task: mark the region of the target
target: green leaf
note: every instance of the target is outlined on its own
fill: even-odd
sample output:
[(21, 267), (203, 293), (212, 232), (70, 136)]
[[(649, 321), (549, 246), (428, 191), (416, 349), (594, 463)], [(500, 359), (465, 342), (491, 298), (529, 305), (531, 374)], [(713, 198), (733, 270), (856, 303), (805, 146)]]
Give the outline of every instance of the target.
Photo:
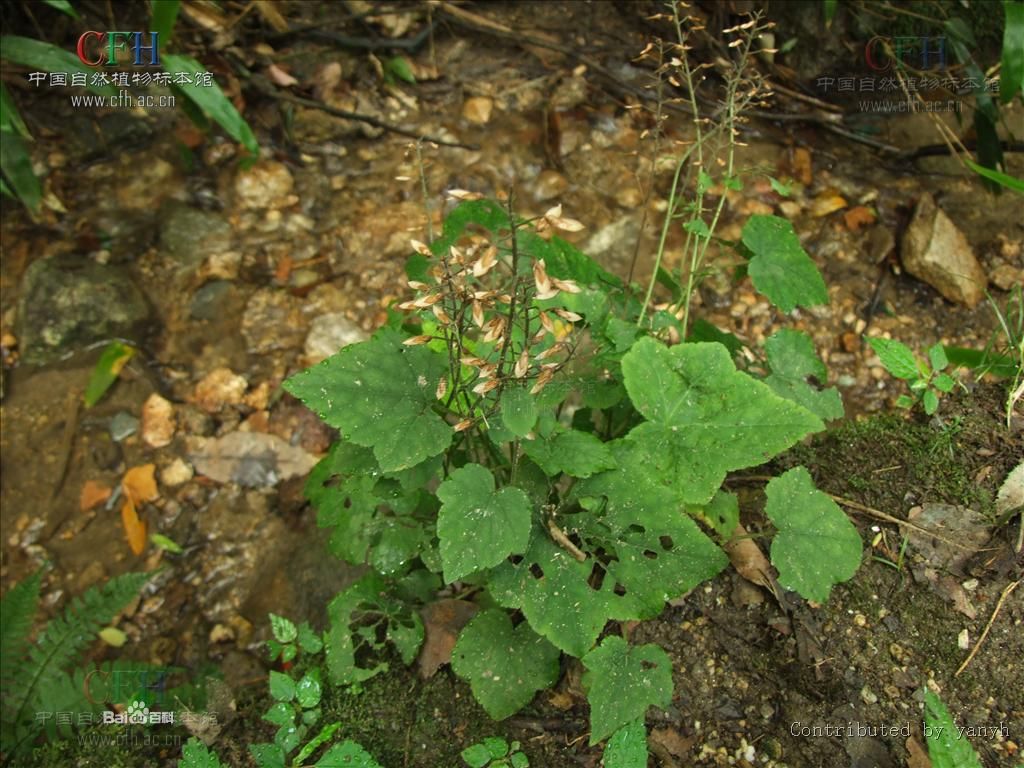
[(519, 437), (524, 437), (532, 430), (537, 418), (537, 410), (534, 398), (525, 387), (513, 386), (503, 392), (501, 398), (501, 413), (504, 424), (512, 433)]
[(333, 736), (343, 725), (339, 722), (335, 722), (324, 726), (318, 734), (306, 743), (303, 747), (296, 755), (293, 761), (293, 765), (300, 766), (304, 765), (307, 758), (311, 755), (322, 745), (330, 740)]
[(768, 176), (769, 183), (773, 191), (783, 197), (789, 197), (791, 194), (791, 190), (790, 186), (783, 183), (777, 179), (771, 176)]
[(6, 692), (8, 683), (15, 675), (15, 671), (23, 662), (23, 657), (29, 646), (28, 642), (39, 598), (42, 574), (42, 570), (38, 570), (9, 589), (0, 602), (0, 679)]
[(254, 744), (249, 746), (249, 751), (255, 760), (258, 768), (285, 768), (285, 754), (281, 747), (276, 744), (264, 743)]
[(269, 618), (273, 635), (278, 642), (285, 643), (291, 643), (297, 638), (297, 629), (294, 623), (285, 618), (270, 612)]
[(300, 399), (330, 425), (341, 430), (347, 439), (358, 445), (372, 448), (382, 471), (389, 472), (411, 468), (428, 458), (444, 452), (451, 443), (453, 430), (434, 409), (436, 384), (446, 370), (446, 360), (423, 346), (403, 346), (399, 335), (390, 329), (384, 329), (369, 341), (346, 346), (337, 354), (285, 381), (283, 385), (286, 390)]
[(484, 768), (491, 760), (491, 752), (484, 743), (478, 743), (464, 749), (461, 753), (461, 757), (466, 764), (473, 768)]
[(905, 345), (899, 341), (880, 337), (871, 337), (866, 339), (873, 350), (879, 357), (883, 365), (894, 377), (905, 380), (919, 378), (921, 374), (917, 360), (912, 351)]
[(1018, 193), (1024, 194), (1024, 180), (1018, 178), (979, 164), (964, 156), (963, 160), (975, 173), (1006, 188)]
[(292, 701), (295, 697), (296, 689), (294, 680), (287, 675), (272, 670), (269, 674), (269, 685), (271, 696), (276, 700), (280, 702), (287, 702)]
[(1024, 89), (1024, 4), (1016, 0), (1004, 0), (1003, 4), (1005, 21), (1001, 59), (1000, 84), (1000, 99), (1004, 104), (1009, 102)]
[(195, 737), (191, 737), (186, 743), (182, 749), (182, 759), (177, 762), (178, 768), (222, 768), (222, 764), (214, 753), (209, 750), (202, 741)]
[(333, 746), (315, 763), (316, 768), (382, 768), (378, 762), (357, 743), (351, 740), (347, 740), (339, 744)]
[(618, 729), (610, 738), (604, 750), (603, 757), (604, 768), (646, 768), (648, 761), (647, 736), (645, 726), (642, 719), (638, 719)]
[(43, 0), (46, 4), (75, 19), (80, 19), (80, 17), (76, 10), (70, 4), (69, 0)]
[(779, 581), (784, 587), (794, 590), (807, 599), (822, 603), (826, 602), (833, 585), (852, 578), (860, 564), (862, 545), (859, 533), (843, 512), (830, 498), (815, 487), (809, 472), (803, 467), (796, 467), (770, 481), (766, 488), (767, 501), (765, 512), (779, 530), (771, 545), (771, 561), (779, 571)]
[(804, 250), (790, 222), (779, 217), (766, 215), (752, 215), (742, 230), (742, 241), (754, 254), (748, 265), (748, 272), (756, 288), (784, 312), (789, 313), (798, 306), (809, 307), (828, 303), (828, 293), (824, 282), (816, 266)]
[(956, 384), (956, 380), (949, 375), (944, 373), (940, 373), (933, 380), (933, 386), (938, 390), (944, 393), (950, 393)]
[(321, 697), (322, 689), (320, 678), (320, 672), (318, 668), (313, 668), (308, 671), (298, 683), (295, 688), (295, 698), (299, 705), (304, 709), (310, 709), (319, 705)]
[(838, 0), (823, 0), (823, 6), (826, 30), (830, 28), (838, 6)]
[(513, 752), (509, 758), (509, 762), (512, 768), (529, 768), (529, 760), (525, 754), (521, 752)]
[[(616, 589), (609, 598), (608, 615), (619, 619), (650, 618), (660, 613), (666, 600), (677, 597), (720, 572), (728, 562), (722, 550), (711, 541), (688, 516), (681, 514), (682, 500), (652, 469), (649, 457), (628, 440), (619, 440), (610, 444), (618, 468), (581, 482), (577, 491), (581, 503), (593, 512), (568, 521), (567, 526), (576, 526), (585, 540), (585, 550), (615, 555), (605, 566), (605, 584), (612, 583)], [(604, 499), (605, 504), (594, 503), (596, 499)]]
[(608, 448), (596, 435), (576, 430), (559, 430), (545, 439), (541, 438), (521, 443), (522, 450), (550, 477), (555, 477), (563, 472), (573, 477), (584, 478), (601, 471), (614, 467), (614, 461)]
[(944, 349), (941, 343), (937, 343), (931, 347), (928, 351), (929, 360), (933, 370), (937, 372), (942, 370), (948, 366), (949, 362)]
[(38, 211), (42, 198), (42, 189), (40, 183), (33, 170), (27, 147), (21, 136), (7, 130), (0, 130), (0, 170), (9, 182), (15, 196), (28, 208), (33, 211)]
[(400, 56), (396, 56), (386, 60), (384, 64), (385, 72), (393, 77), (403, 81), (407, 83), (414, 84), (416, 79), (409, 61), (406, 57)]
[[(551, 687), (559, 678), (559, 650), (534, 632), (526, 621), (514, 628), (506, 612), (500, 609), (489, 609), (478, 614), (461, 632), (452, 654), (451, 664), (454, 672), (470, 682), (474, 696), (493, 719), (500, 720), (513, 714), (531, 701), (537, 691)], [(505, 755), (503, 751), (494, 757)]]
[(382, 578), (371, 572), (337, 595), (328, 606), (330, 627), (325, 636), (325, 648), (328, 673), (331, 681), (337, 685), (364, 681), (388, 669), (387, 663), (381, 660), (385, 644), (379, 639), (377, 628), (386, 627), (385, 638), (394, 645), (405, 663), (411, 663), (420, 647), (423, 637), (423, 626), (419, 615), (403, 601), (395, 598)]
[[(252, 156), (259, 156), (259, 147), (254, 134), (247, 123), (220, 88), (215, 80), (209, 87), (187, 86), (181, 89), (181, 93), (194, 103), (211, 119), (222, 127), (234, 139), (243, 145)], [(206, 68), (193, 58), (178, 54), (165, 54), (162, 58), (165, 70), (172, 75), (188, 74), (193, 80), (197, 74), (206, 72)]]
[(83, 396), (85, 407), (92, 407), (98, 402), (114, 382), (125, 365), (135, 353), (135, 348), (116, 341), (109, 344), (104, 350), (92, 371)]
[(902, 408), (909, 409), (913, 407), (915, 401), (912, 397), (905, 395), (900, 395), (897, 399), (895, 403), (896, 407)]
[(92, 79), (96, 70), (83, 64), (75, 54), (54, 45), (39, 40), (17, 36), (2, 36), (0, 40), (0, 58), (38, 70), (52, 72), (85, 75), (88, 90), (99, 95), (113, 97), (119, 93), (116, 88), (110, 84), (100, 84)]
[(933, 768), (981, 768), (980, 758), (971, 745), (970, 741), (960, 736), (955, 721), (947, 708), (938, 696), (930, 690), (925, 690), (925, 721), (929, 729), (926, 735), (929, 755)]
[(579, 658), (591, 647), (610, 615), (613, 586), (609, 578), (599, 591), (593, 587), (590, 578), (595, 565), (592, 561), (579, 562), (551, 541), (546, 532), (535, 531), (528, 549), (520, 563), (505, 562), (491, 572), (490, 590), (495, 599), (504, 607), (521, 609), (534, 630), (567, 653)]
[(768, 386), (736, 370), (727, 350), (718, 343), (684, 344), (669, 348), (648, 337), (637, 342), (621, 361), (626, 388), (637, 410), (649, 421), (634, 428), (627, 436), (648, 466), (645, 471), (673, 490), (682, 502), (701, 505), (709, 502), (729, 471), (757, 465), (786, 449), (811, 432), (821, 431), (825, 426), (817, 416), (802, 407), (775, 395)]
[(0, 82), (0, 130), (16, 133), (26, 140), (32, 140), (31, 134), (20, 115), (14, 102), (4, 83)]
[(591, 732), (589, 744), (593, 745), (608, 737), (617, 730), (633, 721), (642, 720), (650, 705), (665, 707), (671, 702), (673, 687), (671, 662), (663, 649), (656, 645), (631, 646), (620, 637), (610, 636), (581, 660), (588, 671), (584, 674), (583, 685), (588, 691), (588, 698), (591, 708)]
[(509, 555), (523, 552), (527, 546), (530, 532), (532, 508), (526, 493), (517, 487), (506, 487), (496, 491), (494, 477), (488, 469), (478, 464), (469, 464), (454, 471), (438, 489), (437, 494), (442, 503), (438, 518), (437, 529), (446, 582), (453, 582), (479, 570), (496, 566)]
[(721, 541), (728, 541), (732, 536), (739, 521), (739, 510), (737, 495), (720, 489), (708, 504), (699, 510), (701, 517), (718, 535)]
[(180, 0), (150, 0), (151, 14), (151, 30), (159, 35), (160, 45), (167, 45), (170, 41), (180, 7)]
[(922, 402), (926, 415), (932, 415), (937, 411), (939, 403), (938, 397), (936, 393), (933, 389), (927, 389), (922, 396)]
[(311, 628), (308, 622), (303, 622), (300, 626), (298, 632), (298, 641), (300, 646), (306, 653), (313, 654), (319, 653), (323, 647), (323, 643), (320, 635)]
[(705, 238), (710, 238), (711, 233), (706, 223), (701, 218), (695, 218), (685, 223), (683, 229), (689, 233)]
[(280, 701), (271, 706), (264, 715), (262, 719), (280, 727), (294, 723), (295, 713), (294, 708), (288, 702)]
[(834, 387), (824, 390), (818, 390), (807, 381), (808, 377), (814, 377), (822, 382), (827, 381), (827, 369), (817, 356), (811, 338), (806, 334), (790, 329), (782, 329), (765, 341), (765, 349), (768, 362), (772, 372), (764, 381), (778, 395), (801, 405), (825, 421), (842, 418), (844, 412), (841, 397)]
[(180, 554), (184, 551), (181, 546), (167, 536), (157, 533), (150, 534), (150, 541), (158, 548), (173, 554)]
[(702, 318), (697, 318), (691, 325), (687, 338), (688, 342), (719, 342), (727, 348), (731, 356), (734, 356), (743, 349), (744, 343), (732, 333), (722, 331)]

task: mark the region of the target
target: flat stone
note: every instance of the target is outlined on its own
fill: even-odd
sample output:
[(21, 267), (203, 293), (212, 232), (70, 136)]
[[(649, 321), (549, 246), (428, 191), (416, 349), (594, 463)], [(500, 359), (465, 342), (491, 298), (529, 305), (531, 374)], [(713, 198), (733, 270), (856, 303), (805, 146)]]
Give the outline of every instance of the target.
[(966, 238), (947, 215), (937, 206), (931, 194), (925, 192), (919, 201), (912, 220), (903, 237), (902, 244), (902, 257), (904, 265), (909, 273), (932, 286), (946, 299), (973, 308), (984, 298), (987, 279)]
[(241, 330), (249, 352), (257, 354), (299, 347), (303, 341), (309, 324), (301, 310), (301, 302), (286, 292), (267, 288), (257, 291), (247, 303), (243, 317)]
[(143, 295), (127, 272), (116, 266), (102, 265), (81, 256), (64, 255), (37, 260), (29, 266), (24, 275), (18, 314), (19, 326), (18, 336), (22, 346), (24, 361), (33, 364), (45, 364), (98, 341), (121, 338), (141, 343), (149, 324), (150, 308)]
[(230, 243), (231, 227), (221, 215), (193, 208), (176, 201), (164, 206), (161, 212), (160, 244), (163, 251), (182, 266), (189, 268), (198, 267), (210, 255), (227, 250)]
[(357, 325), (341, 313), (331, 313), (320, 316), (313, 320), (310, 330), (305, 342), (304, 352), (310, 363), (314, 364), (323, 360), (339, 351), (342, 347), (368, 339), (368, 334)]

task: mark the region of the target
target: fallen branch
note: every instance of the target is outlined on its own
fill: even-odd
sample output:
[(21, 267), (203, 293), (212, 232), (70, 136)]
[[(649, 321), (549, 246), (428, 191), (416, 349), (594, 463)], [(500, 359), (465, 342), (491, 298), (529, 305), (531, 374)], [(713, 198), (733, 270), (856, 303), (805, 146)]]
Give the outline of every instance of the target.
[(1019, 578), (1018, 580), (1007, 585), (1002, 592), (996, 606), (979, 639), (972, 649), (968, 656), (956, 671), (954, 677), (958, 677), (970, 663), (977, 653), (987, 637), (990, 630), (1006, 599), (1013, 590), (1022, 582)]
[(450, 141), (396, 125), (372, 116), (340, 109), (316, 100), (295, 95), (274, 86), (266, 78), (252, 73), (248, 79), (249, 83), (261, 93), (273, 99), (319, 110), (336, 117), (361, 122), (388, 132), (439, 145), (469, 150), (478, 150), (480, 146), (460, 142)]

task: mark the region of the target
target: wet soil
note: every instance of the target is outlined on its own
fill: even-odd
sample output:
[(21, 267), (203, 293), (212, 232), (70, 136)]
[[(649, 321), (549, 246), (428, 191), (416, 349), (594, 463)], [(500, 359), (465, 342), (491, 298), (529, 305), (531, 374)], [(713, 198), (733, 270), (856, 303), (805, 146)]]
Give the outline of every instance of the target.
[[(51, 617), (72, 596), (127, 570), (164, 568), (118, 624), (130, 637), (124, 655), (201, 674), (216, 664), (236, 703), (216, 746), (228, 765), (246, 765), (246, 744), (267, 739), (264, 651), (269, 610), (322, 625), (323, 606), (356, 575), (328, 555), (297, 478), (245, 486), (196, 473), (197, 441), (242, 432), (276, 435), (316, 457), (332, 438), (303, 407), (278, 391), (281, 379), (319, 357), (309, 333), (325, 322), (350, 334), (373, 330), (405, 290), (402, 275), (410, 237), (425, 239), (428, 216), (437, 230), (445, 189), (464, 188), (490, 195), (513, 190), (525, 216), (558, 203), (588, 226), (574, 241), (615, 273), (646, 281), (670, 179), (672, 143), (693, 136), (686, 118), (672, 116), (657, 147), (648, 132), (653, 123), (629, 87), (649, 84), (651, 73), (633, 60), (653, 34), (642, 4), (523, 3), (472, 7), (501, 24), (587, 53), (615, 75), (611, 80), (558, 49), (522, 45), (450, 24), (439, 24), (433, 43), (409, 56), (422, 71), (417, 85), (384, 84), (368, 56), (307, 38), (279, 42), (276, 62), (327, 101), (478, 148), (422, 147), (427, 203), (420, 200), (419, 164), (408, 140), (245, 90), (245, 112), (267, 153), (255, 169), (241, 169), (230, 141), (197, 135), (178, 111), (84, 115), (54, 91), (19, 92), (18, 101), (37, 136), (36, 159), (55, 200), (36, 221), (5, 201), (0, 227), (0, 302), (4, 350), (0, 575), (5, 589), (46, 563), (43, 614)], [(924, 555), (903, 544), (901, 528), (848, 506), (870, 549), (856, 580), (837, 588), (825, 607), (780, 606), (727, 572), (652, 621), (622, 628), (634, 641), (661, 643), (673, 656), (677, 693), (670, 709), (649, 714), (653, 765), (903, 766), (920, 735), (923, 686), (940, 692), (960, 723), (980, 729), (972, 742), (990, 766), (1013, 764), (1024, 741), (1024, 702), (1020, 688), (1024, 607), (1020, 590), (1007, 598), (978, 655), (959, 677), (961, 631), (975, 644), (1005, 587), (1021, 576), (1021, 559), (1010, 549), (1017, 525), (986, 527), (993, 539), (955, 575), (961, 593), (914, 574)], [(887, 334), (921, 350), (936, 342), (979, 348), (997, 328), (991, 308), (956, 306), (902, 271), (892, 247), (918, 195), (931, 191), (966, 235), (987, 272), (1022, 265), (1019, 203), (985, 195), (975, 180), (941, 158), (914, 166), (896, 163), (811, 125), (754, 121), (745, 130), (740, 165), (753, 170), (744, 191), (730, 196), (720, 234), (734, 240), (748, 214), (773, 212), (790, 218), (829, 286), (830, 306), (783, 316), (721, 262), (700, 291), (697, 313), (755, 346), (783, 324), (810, 332), (851, 419), (779, 460), (774, 469), (807, 465), (821, 489), (901, 519), (924, 504), (960, 504), (993, 519), (994, 492), (1024, 452), (1019, 420), (1007, 429), (1001, 388), (964, 379), (971, 389), (945, 399), (938, 417), (858, 416), (888, 411), (901, 389), (859, 339), (864, 332)], [(446, 667), (426, 682), (398, 666), (354, 695), (338, 692), (327, 709), (386, 766), (458, 766), (458, 751), (486, 734), (518, 739), (536, 766), (597, 765), (600, 751), (586, 747), (587, 719), (574, 664), (558, 687), (509, 722), (492, 724)], [(79, 350), (51, 366), (17, 365), (23, 279), (29, 263), (60, 254), (112, 264), (136, 281), (154, 311), (155, 327), (106, 399), (80, 414), (69, 402), (84, 387), (100, 349)], [(182, 556), (151, 548), (135, 556), (125, 542), (116, 505), (81, 511), (80, 497), (87, 480), (115, 489), (128, 467), (155, 463), (161, 497), (143, 510), (148, 526), (183, 546)], [(52, 745), (36, 765), (167, 765), (177, 758), (176, 749), (88, 748)], [(135, 433), (115, 440), (110, 429), (118, 415), (137, 418), (154, 392), (175, 406), (175, 439), (156, 449)], [(754, 170), (790, 177), (797, 150), (807, 150), (813, 166), (789, 202), (778, 197)], [(932, 144), (932, 126), (919, 114), (881, 124), (885, 140)], [(245, 396), (202, 395), (200, 382), (224, 367), (245, 379)], [(759, 480), (739, 477), (748, 529), (761, 531)], [(330, 18), (329, 6), (307, 2), (291, 9), (296, 24)], [(875, 210), (874, 223), (851, 228), (842, 213), (858, 205)], [(862, 724), (839, 737), (803, 734), (825, 724)], [(226, 90), (238, 97), (245, 86), (214, 56)], [(251, 19), (235, 31), (242, 48), (260, 39)], [(667, 266), (680, 260), (680, 241), (669, 239)], [(839, 196), (847, 206), (823, 215), (821, 203)], [(338, 63), (343, 77), (331, 82), (324, 63)], [(1010, 294), (992, 286), (993, 301), (1004, 307)]]

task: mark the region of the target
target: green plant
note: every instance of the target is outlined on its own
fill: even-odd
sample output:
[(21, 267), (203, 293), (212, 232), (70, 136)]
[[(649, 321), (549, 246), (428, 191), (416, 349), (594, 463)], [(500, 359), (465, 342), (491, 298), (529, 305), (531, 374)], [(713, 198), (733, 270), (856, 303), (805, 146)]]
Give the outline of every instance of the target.
[[(93, 702), (84, 691), (87, 673), (84, 669), (69, 670), (87, 648), (98, 639), (98, 634), (136, 595), (152, 574), (132, 573), (117, 577), (100, 587), (89, 588), (80, 598), (73, 599), (62, 613), (48, 622), (30, 644), (30, 636), (39, 599), (42, 571), (38, 572), (11, 588), (0, 603), (0, 656), (2, 667), (3, 698), (0, 743), (6, 762), (29, 746), (44, 732), (53, 735), (59, 730), (53, 718), (38, 718), (37, 713), (52, 713), (60, 711), (99, 712), (103, 702)], [(122, 673), (132, 667), (126, 664), (107, 664), (100, 668), (101, 676), (108, 676), (114, 672)], [(135, 691), (130, 698), (144, 700), (145, 691)]]
[(530, 764), (526, 755), (520, 751), (520, 745), (518, 741), (513, 741), (510, 745), (505, 739), (498, 737), (491, 737), (474, 744), (462, 751), (461, 756), (463, 761), (471, 768), (526, 768)]
[(896, 402), (897, 407), (912, 409), (919, 401), (927, 415), (932, 415), (937, 411), (941, 395), (950, 393), (957, 382), (952, 376), (943, 372), (950, 364), (944, 347), (938, 343), (929, 348), (927, 360), (917, 358), (911, 349), (899, 341), (878, 337), (870, 337), (867, 341), (881, 361), (883, 366), (896, 378), (907, 381), (913, 396), (907, 395), (900, 395)]
[(927, 745), (932, 768), (981, 768), (980, 758), (967, 739), (963, 737), (948, 709), (938, 696), (930, 690), (925, 690), (925, 717)]
[[(334, 529), (328, 545), (341, 558), (374, 568), (330, 603), (326, 650), (329, 681), (349, 686), (386, 669), (389, 643), (407, 664), (414, 658), (424, 634), (415, 605), (428, 601), (445, 582), (464, 598), (474, 595), (484, 609), (461, 631), (451, 662), (493, 718), (508, 717), (557, 680), (561, 652), (582, 659), (591, 710), (591, 744), (641, 723), (649, 705), (667, 706), (673, 690), (671, 661), (658, 645), (633, 646), (614, 634), (601, 637), (609, 621), (652, 618), (672, 599), (717, 574), (729, 561), (723, 550), (739, 522), (737, 500), (720, 488), (727, 472), (760, 464), (824, 425), (838, 403), (808, 383), (820, 365), (806, 336), (790, 331), (775, 335), (766, 347), (764, 381), (737, 369), (726, 346), (718, 341), (666, 345), (675, 317), (662, 311), (637, 325), (643, 306), (621, 282), (552, 231), (580, 227), (557, 207), (534, 219), (523, 219), (507, 204), (471, 198), (450, 212), (437, 241), (415, 244), (407, 272), (415, 296), (368, 342), (352, 345), (283, 385), (344, 435), (311, 474), (307, 487), (321, 526)], [(861, 538), (845, 516), (799, 467), (768, 483), (768, 514), (779, 531), (771, 551), (782, 583), (815, 600), (826, 600), (833, 584), (851, 577), (860, 562)], [(755, 215), (742, 232), (756, 286), (786, 310), (822, 300), (821, 280), (787, 221)]]
[[(42, 187), (33, 171), (26, 141), (32, 141), (32, 137), (6, 87), (0, 84), (0, 193), (19, 199), (30, 211), (37, 211), (42, 200)], [(100, 97), (116, 97), (119, 93), (113, 85), (94, 81), (89, 76), (95, 72), (69, 51), (47, 42), (13, 35), (0, 36), (0, 58), (38, 71), (71, 73), (85, 76), (87, 90)], [(208, 118), (221, 126), (230, 136), (243, 145), (251, 157), (258, 157), (259, 148), (252, 130), (217, 84), (212, 80), (209, 86), (184, 88), (176, 84), (169, 85), (170, 90), (180, 101), (186, 113), (200, 128), (208, 129)], [(170, 41), (181, 0), (151, 0), (151, 27), (163, 43)], [(164, 69), (170, 76), (187, 78), (186, 82), (194, 82), (197, 75), (205, 71), (201, 64), (189, 56), (161, 52), (161, 61)], [(69, 2), (49, 2), (51, 6), (77, 19), (78, 15)]]
[[(269, 660), (281, 663), (291, 674), (270, 670), (268, 682), (270, 695), (274, 702), (263, 716), (264, 720), (278, 727), (272, 743), (250, 744), (249, 750), (259, 768), (297, 768), (308, 765), (330, 768), (343, 765), (355, 768), (381, 768), (357, 742), (348, 740), (329, 746), (315, 764), (306, 761), (332, 739), (343, 724), (335, 722), (324, 725), (312, 735), (322, 715), (323, 675), (321, 663), (324, 644), (320, 635), (305, 622), (298, 626), (286, 618), (271, 613), (269, 617), (273, 638), (268, 644)], [(220, 768), (219, 758), (196, 739), (191, 739), (184, 749), (179, 768)]]

